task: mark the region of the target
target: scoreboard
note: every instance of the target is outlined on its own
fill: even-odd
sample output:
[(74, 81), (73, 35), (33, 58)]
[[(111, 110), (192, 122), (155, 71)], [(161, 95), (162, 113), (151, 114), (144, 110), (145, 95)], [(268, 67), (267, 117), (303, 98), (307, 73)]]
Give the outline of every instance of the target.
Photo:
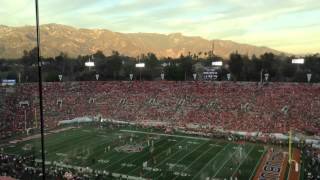
[(202, 76), (203, 80), (208, 80), (206, 81), (213, 80), (218, 80), (218, 78), (220, 74), (219, 72), (220, 68), (214, 67), (206, 67), (204, 71), (203, 72)]
[(3, 87), (4, 86), (12, 86), (16, 85), (16, 80), (12, 79), (3, 79), (1, 83)]

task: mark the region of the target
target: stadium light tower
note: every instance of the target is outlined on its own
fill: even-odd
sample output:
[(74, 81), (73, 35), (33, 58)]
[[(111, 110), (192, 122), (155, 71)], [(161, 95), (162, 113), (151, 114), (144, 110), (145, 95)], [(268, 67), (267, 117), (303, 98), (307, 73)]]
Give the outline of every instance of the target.
[(269, 72), (263, 69), (261, 69), (260, 74), (260, 83), (262, 84), (263, 80), (263, 76), (266, 82), (269, 80), (270, 74), (268, 73)]
[(161, 80), (164, 80), (165, 74), (163, 72), (160, 74)]
[(227, 76), (227, 80), (230, 81), (231, 79), (231, 73), (228, 73)]
[(132, 81), (133, 79), (133, 74), (131, 72), (129, 75), (130, 80)]
[(303, 58), (296, 58), (292, 59), (292, 64), (297, 64), (298, 70), (299, 72), (300, 68), (300, 65), (303, 65), (305, 63), (305, 59)]
[(197, 75), (198, 74), (194, 73), (193, 74), (194, 81), (198, 80), (197, 79)]
[(307, 72), (307, 80), (309, 84), (311, 82), (312, 74), (310, 71), (308, 74)]
[(135, 65), (137, 69), (138, 67), (140, 71), (139, 70), (140, 74), (140, 76), (139, 74), (140, 78), (140, 82), (141, 80), (141, 68), (142, 70), (145, 66), (145, 63), (138, 63)]
[(95, 65), (95, 63), (90, 60), (92, 59), (93, 61), (94, 57), (93, 54), (91, 59), (90, 56), (87, 62), (85, 62), (85, 66), (89, 68), (90, 71), (91, 67), (94, 67)]
[[(303, 65), (305, 63), (305, 59), (303, 58), (295, 58), (293, 59), (292, 60), (292, 64), (297, 64), (298, 72), (300, 71), (300, 65)], [(308, 75), (307, 78), (307, 79), (309, 83)], [(311, 81), (311, 77), (310, 75), (310, 79)]]
[(60, 83), (62, 80), (62, 76), (63, 78), (62, 74), (59, 74), (58, 76)]
[(266, 83), (267, 82), (268, 82), (270, 74), (269, 76), (269, 73), (265, 73), (264, 75)]

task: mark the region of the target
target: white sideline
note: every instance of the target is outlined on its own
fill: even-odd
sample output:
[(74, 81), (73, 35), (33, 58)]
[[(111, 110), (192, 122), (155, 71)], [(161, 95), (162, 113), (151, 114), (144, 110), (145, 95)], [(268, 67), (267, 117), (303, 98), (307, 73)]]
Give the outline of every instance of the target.
[(256, 173), (258, 165), (260, 164), (263, 157), (264, 157), (265, 153), (267, 150), (264, 150), (261, 156), (260, 157), (260, 158), (255, 167), (253, 171), (252, 172), (251, 176), (250, 177), (251, 180), (254, 174), (255, 173)]
[(164, 136), (177, 137), (186, 138), (200, 140), (210, 140), (210, 138), (200, 137), (185, 136), (183, 135), (175, 135), (160, 133), (154, 133), (141, 131), (129, 130), (119, 130), (123, 132), (137, 133), (144, 134), (157, 135)]

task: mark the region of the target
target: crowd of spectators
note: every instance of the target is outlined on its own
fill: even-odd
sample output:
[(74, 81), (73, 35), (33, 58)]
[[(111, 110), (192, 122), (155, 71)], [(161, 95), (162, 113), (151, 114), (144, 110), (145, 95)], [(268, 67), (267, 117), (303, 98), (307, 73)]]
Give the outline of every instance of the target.
[[(41, 162), (37, 162), (35, 156), (31, 155), (15, 155), (1, 154), (0, 152), (0, 177), (12, 177), (16, 179), (31, 180), (39, 180), (43, 179), (43, 173), (41, 167)], [(89, 172), (84, 170), (76, 170), (72, 168), (68, 168), (56, 166), (46, 166), (46, 179), (53, 180), (61, 180), (65, 179), (74, 180), (89, 180), (93, 179), (98, 180), (109, 179), (113, 179), (112, 175), (108, 172), (104, 171), (93, 171), (95, 170)]]
[(1, 171), (0, 176), (13, 176), (18, 179), (28, 179), (27, 177), (31, 175), (35, 175), (36, 174), (41, 175), (41, 169), (31, 168), (27, 168), (33, 166), (34, 166), (34, 157), (32, 156), (18, 156), (14, 155), (2, 154), (0, 152), (0, 167)]
[(15, 112), (16, 96), (15, 94), (8, 93), (6, 92), (6, 88), (4, 88), (0, 86), (0, 130), (0, 141), (1, 139), (1, 138), (5, 138), (9, 136), (11, 136), (12, 132), (15, 132), (20, 131), (16, 128), (15, 127), (14, 122), (19, 122), (19, 119), (14, 120), (15, 114), (17, 112)]
[(312, 180), (315, 179), (320, 179), (320, 150), (318, 149), (311, 148), (307, 146), (306, 146), (302, 148), (302, 158), (304, 163), (302, 167), (302, 172), (304, 179)]
[[(263, 85), (255, 83), (241, 82), (237, 83), (231, 82), (211, 82), (193, 81), (185, 82), (163, 81), (126, 81), (122, 82), (118, 81), (111, 82), (93, 81), (91, 82), (66, 82), (44, 83), (43, 91), (44, 119), (46, 128), (53, 128), (57, 126), (59, 121), (72, 119), (77, 117), (92, 116), (99, 116), (103, 118), (135, 122), (165, 122), (174, 126), (185, 126), (189, 124), (195, 124), (206, 128), (249, 132), (286, 133), (291, 128), (306, 133), (320, 135), (320, 85), (316, 84), (292, 83), (271, 83)], [(16, 86), (15, 92), (7, 97), (5, 102), (7, 110), (3, 117), (12, 131), (18, 131), (38, 126), (39, 116), (39, 100), (37, 84), (21, 84)]]
[[(241, 82), (214, 82), (192, 81), (179, 82), (169, 81), (122, 81), (105, 82), (99, 81), (89, 82), (64, 82), (44, 83), (43, 89), (44, 121), (47, 129), (56, 128), (61, 120), (70, 120), (74, 118), (88, 116), (98, 116), (107, 119), (144, 123), (151, 122), (164, 122), (172, 126), (186, 127), (191, 124), (202, 128), (206, 131), (216, 129), (231, 131), (274, 133), (287, 133), (290, 128), (300, 132), (316, 135), (320, 135), (320, 84), (290, 83), (272, 83), (264, 84)], [(37, 83), (19, 84), (7, 91), (7, 87), (0, 87), (0, 107), (1, 119), (0, 123), (1, 137), (22, 132), (26, 130), (39, 127), (39, 96)], [(16, 156), (4, 154), (0, 154), (0, 160), (1, 176), (9, 175), (19, 179), (33, 179), (37, 177), (41, 178), (41, 168), (34, 160), (34, 156)], [(108, 175), (103, 172), (93, 172), (88, 175), (52, 166), (48, 170), (48, 177), (55, 179), (62, 179), (66, 172), (72, 172), (74, 179), (86, 177), (93, 179), (98, 179)], [(311, 164), (305, 164), (306, 171), (309, 173), (308, 167), (319, 167), (319, 153), (315, 155), (314, 150), (304, 150)], [(310, 176), (314, 177), (319, 175), (312, 172)]]

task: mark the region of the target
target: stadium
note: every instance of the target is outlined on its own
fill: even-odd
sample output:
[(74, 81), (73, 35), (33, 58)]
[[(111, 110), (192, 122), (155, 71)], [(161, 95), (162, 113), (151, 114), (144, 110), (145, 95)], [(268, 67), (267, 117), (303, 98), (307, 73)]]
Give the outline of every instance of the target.
[[(49, 177), (54, 178), (69, 175), (83, 177), (131, 179), (298, 179), (308, 172), (302, 170), (310, 163), (304, 154), (307, 152), (317, 154), (313, 149), (319, 147), (319, 140), (315, 138), (319, 135), (319, 96), (320, 88), (319, 84), (295, 83), (267, 83), (215, 81), (178, 81), (96, 81), (44, 83), (43, 90), (44, 97), (45, 143), (46, 167)], [(1, 87), (1, 99), (3, 107), (2, 116), (6, 121), (1, 123), (2, 129), (1, 134), (3, 141), (1, 151), (2, 168), (9, 174), (14, 173), (20, 174), (20, 178), (27, 179), (40, 172), (41, 145), (39, 132), (38, 95), (36, 82), (18, 85)], [(15, 164), (16, 169), (7, 169), (11, 163)]]
[(33, 0), (1, 0), (0, 7), (0, 180), (320, 180), (320, 0), (256, 0), (248, 3), (242, 0)]

